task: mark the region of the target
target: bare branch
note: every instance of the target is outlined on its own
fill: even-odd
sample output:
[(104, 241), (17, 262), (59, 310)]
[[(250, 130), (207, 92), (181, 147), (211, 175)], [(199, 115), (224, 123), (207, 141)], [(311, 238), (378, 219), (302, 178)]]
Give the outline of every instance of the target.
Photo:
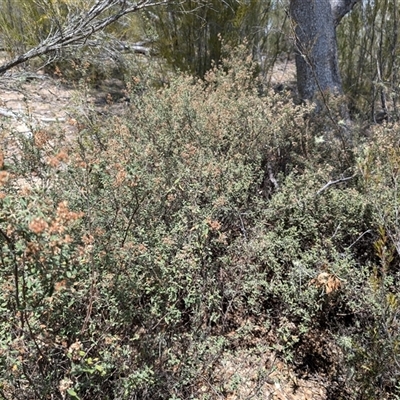
[(362, 237), (368, 233), (372, 233), (373, 231), (370, 229), (366, 231), (361, 234), (351, 245), (346, 248), (346, 250), (348, 250), (355, 245), (358, 241), (362, 239)]
[(320, 189), (317, 191), (316, 196), (318, 195), (330, 187), (330, 186), (347, 181), (355, 177), (357, 175), (355, 174), (349, 177), (339, 179), (334, 181), (330, 181)]
[[(126, 15), (132, 13), (151, 7), (165, 5), (172, 2), (172, 0), (141, 0), (134, 2), (123, 0), (98, 0), (90, 10), (80, 15), (75, 15), (71, 17), (66, 26), (55, 28), (44, 41), (37, 46), (0, 67), (0, 75), (13, 67), (21, 64), (33, 58), (51, 53), (73, 45), (83, 45), (87, 39), (95, 33), (102, 30)], [(111, 15), (101, 18), (105, 13), (113, 8)]]

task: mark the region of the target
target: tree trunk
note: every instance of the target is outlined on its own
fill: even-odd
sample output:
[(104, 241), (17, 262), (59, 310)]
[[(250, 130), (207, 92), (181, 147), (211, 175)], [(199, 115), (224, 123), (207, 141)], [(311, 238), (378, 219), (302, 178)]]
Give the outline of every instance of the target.
[(330, 92), (336, 94), (342, 94), (342, 85), (339, 71), (337, 51), (336, 28), (343, 16), (347, 14), (359, 0), (290, 0), (290, 13), (295, 25), (296, 47), (297, 47), (296, 58), (297, 82), (299, 94), (302, 100), (313, 100), (318, 93)]

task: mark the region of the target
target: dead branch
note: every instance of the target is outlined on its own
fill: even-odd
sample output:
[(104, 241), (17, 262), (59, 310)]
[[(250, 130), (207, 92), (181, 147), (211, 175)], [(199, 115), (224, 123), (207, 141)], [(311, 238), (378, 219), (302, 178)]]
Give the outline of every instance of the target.
[[(73, 15), (64, 27), (58, 25), (53, 27), (47, 38), (38, 45), (25, 53), (16, 57), (12, 60), (0, 66), (0, 75), (13, 67), (21, 64), (31, 59), (54, 52), (58, 52), (62, 49), (71, 46), (80, 46), (84, 45), (88, 38), (95, 33), (100, 31), (112, 24), (124, 16), (150, 7), (166, 5), (172, 2), (172, 0), (140, 0), (136, 2), (132, 2), (127, 0), (98, 0), (90, 10), (80, 15)], [(105, 14), (112, 9), (112, 14), (106, 17), (102, 18)]]
[(355, 177), (357, 175), (355, 174), (349, 177), (339, 179), (334, 181), (330, 181), (320, 189), (317, 191), (316, 196), (317, 196), (327, 189), (331, 186), (333, 186), (333, 185), (347, 181)]

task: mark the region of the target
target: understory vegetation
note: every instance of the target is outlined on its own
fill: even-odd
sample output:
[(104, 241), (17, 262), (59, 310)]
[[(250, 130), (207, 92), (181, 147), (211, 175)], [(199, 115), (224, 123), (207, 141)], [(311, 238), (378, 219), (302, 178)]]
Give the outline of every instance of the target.
[[(294, 106), (290, 93), (265, 90), (257, 78), (257, 67), (242, 45), (200, 79), (176, 73), (162, 89), (147, 85), (145, 77), (133, 73), (128, 85), (130, 102), (121, 114), (103, 118), (81, 98), (75, 115), (76, 135), (57, 129), (37, 129), (27, 137), (3, 125), (0, 180), (0, 286), (0, 395), (6, 399), (210, 399), (225, 398), (262, 399), (278, 379), (275, 363), (260, 362), (267, 353), (291, 366), (299, 378), (321, 377), (329, 399), (396, 399), (399, 395), (399, 244), (400, 125), (394, 122), (381, 125), (343, 127), (335, 111), (341, 108), (332, 101), (328, 115), (315, 115), (312, 106)], [(225, 361), (255, 359), (252, 378), (242, 376), (238, 369), (227, 375)]]
[[(27, 105), (24, 113), (9, 113), (1, 101), (0, 167), (0, 397), (9, 400), (73, 399), (78, 400), (190, 400), (238, 399), (400, 400), (400, 192), (400, 94), (398, 14), (397, 0), (363, 0), (336, 29), (345, 98), (330, 98), (325, 92), (316, 106), (298, 103), (293, 76), (277, 78), (278, 72), (293, 64), (294, 26), (290, 19), (287, 0), (194, 0), (163, 3), (122, 17), (81, 40), (42, 54), (23, 66), (33, 74), (7, 72), (24, 81), (42, 79), (41, 73), (51, 75), (58, 84), (77, 89), (66, 123), (38, 124)], [(79, 30), (84, 16), (103, 2), (75, 0), (0, 0), (0, 47), (4, 63), (46, 42), (53, 34)], [(104, 1), (109, 7), (87, 19), (89, 24), (110, 16), (130, 2)], [(101, 107), (93, 102), (93, 89), (108, 90), (110, 81), (119, 89), (103, 97)], [(21, 133), (10, 118), (23, 118), (29, 132)], [(310, 384), (312, 395), (300, 392)]]

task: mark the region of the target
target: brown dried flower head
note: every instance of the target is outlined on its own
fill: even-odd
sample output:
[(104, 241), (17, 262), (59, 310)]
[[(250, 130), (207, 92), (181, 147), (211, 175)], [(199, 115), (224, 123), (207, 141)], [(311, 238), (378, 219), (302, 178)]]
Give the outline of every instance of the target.
[(48, 224), (44, 219), (40, 218), (34, 218), (30, 223), (29, 225), (29, 229), (36, 234), (40, 234), (44, 232), (48, 227)]
[(6, 171), (0, 171), (0, 186), (2, 186), (9, 180), (10, 174)]
[(210, 219), (209, 220), (208, 218), (207, 223), (211, 229), (211, 230), (215, 231), (219, 231), (221, 229), (221, 225), (219, 221)]

